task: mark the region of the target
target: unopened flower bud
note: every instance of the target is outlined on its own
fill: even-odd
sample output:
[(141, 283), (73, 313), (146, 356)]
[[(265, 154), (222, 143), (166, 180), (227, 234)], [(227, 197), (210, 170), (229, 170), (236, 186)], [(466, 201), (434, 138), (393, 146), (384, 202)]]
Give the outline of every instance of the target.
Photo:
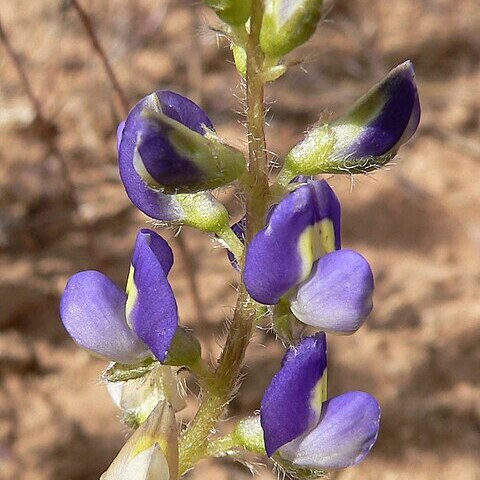
[(322, 0), (267, 0), (265, 3), (265, 9), (260, 36), (260, 46), (267, 56), (277, 58), (286, 55), (294, 49), (308, 40), (314, 32), (321, 17)]
[(178, 437), (173, 409), (167, 402), (162, 401), (154, 409), (144, 424), (139, 427), (126, 443), (108, 469), (99, 480), (176, 480), (178, 476)]
[(332, 124), (313, 128), (304, 139), (292, 149), (285, 159), (285, 165), (279, 181), (284, 184), (298, 174), (314, 175), (319, 174), (364, 173), (380, 168), (389, 162), (396, 154), (401, 146), (407, 142), (415, 133), (420, 117), (420, 107), (414, 72), (411, 62), (407, 61), (394, 69), (380, 82), (357, 101), (349, 113)]

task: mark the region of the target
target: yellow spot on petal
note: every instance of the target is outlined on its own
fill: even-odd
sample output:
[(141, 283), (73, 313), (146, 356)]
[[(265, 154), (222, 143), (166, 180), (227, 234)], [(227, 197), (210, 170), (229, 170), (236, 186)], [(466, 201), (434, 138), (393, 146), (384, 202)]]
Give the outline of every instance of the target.
[(308, 226), (305, 230), (300, 236), (299, 241), (299, 251), (301, 259), (302, 265), (301, 281), (308, 277), (311, 271), (313, 263), (315, 260), (315, 247), (314, 249), (315, 234), (316, 232), (314, 226)]
[(300, 235), (299, 242), (299, 251), (302, 263), (302, 275), (300, 281), (304, 280), (309, 276), (314, 262), (324, 255), (335, 250), (335, 239), (334, 226), (332, 220), (328, 218), (326, 218), (314, 225), (309, 227)]
[(328, 218), (326, 218), (319, 223), (321, 241), (321, 245), (323, 252), (322, 254), (318, 255), (317, 259), (324, 253), (328, 253), (335, 250), (335, 235), (333, 221)]
[(311, 404), (314, 409), (317, 413), (319, 418), (322, 410), (322, 404), (326, 401), (327, 397), (327, 370), (325, 369), (321, 378), (317, 383), (312, 393)]

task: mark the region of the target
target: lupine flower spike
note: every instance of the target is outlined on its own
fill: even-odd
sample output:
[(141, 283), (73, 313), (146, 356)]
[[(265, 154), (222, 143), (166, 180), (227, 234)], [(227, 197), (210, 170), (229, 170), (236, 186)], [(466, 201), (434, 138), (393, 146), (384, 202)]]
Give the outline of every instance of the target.
[(261, 409), (261, 423), (264, 433), (266, 452), (289, 471), (296, 468), (318, 471), (344, 468), (358, 463), (364, 459), (376, 441), (379, 429), (380, 409), (376, 399), (365, 392), (351, 391), (327, 400), (326, 383), (327, 367), (326, 338), (324, 333), (319, 333), (315, 336), (304, 338), (296, 348), (288, 351), (283, 360), (281, 369), (274, 377), (263, 398)]
[[(327, 398), (327, 333), (346, 335), (356, 333), (371, 312), (374, 280), (370, 265), (361, 254), (341, 246), (341, 203), (327, 181), (314, 175), (343, 173), (360, 174), (385, 166), (414, 134), (420, 120), (420, 106), (412, 63), (400, 64), (355, 103), (348, 113), (332, 123), (312, 126), (305, 138), (290, 150), (276, 179), (272, 179), (265, 133), (265, 86), (287, 72), (283, 57), (307, 40), (316, 29), (322, 14), (322, 0), (203, 0), (224, 24), (214, 27), (229, 39), (237, 70), (245, 78), (248, 156), (222, 141), (206, 113), (190, 99), (168, 90), (156, 90), (139, 101), (116, 130), (120, 177), (130, 201), (159, 226), (192, 227), (213, 235), (229, 252), (229, 258), (238, 274), (238, 297), (222, 353), (214, 366), (202, 359), (200, 344), (194, 334), (179, 326), (177, 303), (168, 276), (173, 264), (173, 253), (166, 241), (152, 230), (144, 229), (138, 232), (125, 291), (99, 271), (84, 271), (70, 277), (61, 300), (61, 319), (75, 343), (112, 363), (102, 376), (126, 426), (136, 429), (100, 480), (179, 480), (203, 458), (229, 456), (240, 459), (245, 452), (270, 459), (292, 479), (313, 480), (328, 470), (346, 468), (363, 460), (377, 440), (381, 410), (374, 397), (358, 390)], [(243, 360), (257, 324), (269, 328), (288, 346), (281, 367), (266, 390), (258, 413), (239, 419), (229, 433), (221, 434), (218, 426), (241, 381)], [(174, 414), (187, 405), (178, 376), (184, 369), (198, 382), (198, 412), (179, 432)], [(214, 189), (239, 187), (234, 199), (244, 198), (241, 220), (232, 227), (227, 209), (214, 194)]]

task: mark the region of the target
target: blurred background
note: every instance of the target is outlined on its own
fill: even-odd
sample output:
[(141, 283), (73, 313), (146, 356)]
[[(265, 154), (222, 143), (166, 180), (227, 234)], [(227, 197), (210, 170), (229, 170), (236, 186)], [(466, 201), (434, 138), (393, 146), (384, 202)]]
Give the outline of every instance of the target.
[[(211, 117), (221, 136), (245, 150), (242, 110), (243, 92), (226, 43), (207, 28), (218, 21), (200, 3), (183, 0), (79, 0), (88, 17), (82, 17), (75, 2), (55, 0), (2, 0), (0, 8), (0, 479), (73, 480), (96, 479), (106, 469), (128, 434), (98, 377), (107, 364), (76, 347), (63, 330), (58, 313), (59, 298), (69, 276), (82, 269), (100, 269), (122, 285), (125, 281), (136, 232), (147, 220), (128, 203), (116, 167), (115, 130), (125, 108), (155, 89), (173, 89), (198, 101)], [(480, 1), (410, 0), (387, 2), (380, 0), (340, 0), (327, 4), (328, 15), (311, 41), (288, 58), (294, 66), (268, 92), (268, 143), (279, 162), (313, 121), (337, 116), (392, 68), (410, 57), (417, 72), (423, 115), (419, 131), (388, 170), (362, 177), (331, 179), (343, 205), (344, 245), (362, 252), (371, 262), (376, 276), (375, 310), (365, 327), (352, 337), (330, 339), (330, 394), (358, 388), (377, 395), (384, 411), (379, 441), (364, 464), (330, 476), (338, 480), (480, 479)], [(171, 241), (177, 257), (171, 280), (179, 302), (182, 322), (192, 327), (203, 342), (205, 357), (214, 359), (220, 351), (238, 280), (222, 252), (205, 236), (185, 228), (177, 239), (174, 231), (163, 232)], [(269, 335), (260, 331), (250, 349), (246, 368), (249, 375), (228, 413), (232, 419), (258, 408), (263, 391), (279, 366), (282, 350)], [(189, 479), (242, 480), (252, 476), (241, 464), (217, 460), (203, 462)], [(86, 32), (93, 28), (126, 97), (122, 99), (112, 86), (97, 47)], [(220, 193), (236, 219), (242, 214), (230, 190)], [(256, 478), (275, 479), (266, 469), (258, 468)], [(187, 421), (195, 411), (194, 403), (181, 415)]]

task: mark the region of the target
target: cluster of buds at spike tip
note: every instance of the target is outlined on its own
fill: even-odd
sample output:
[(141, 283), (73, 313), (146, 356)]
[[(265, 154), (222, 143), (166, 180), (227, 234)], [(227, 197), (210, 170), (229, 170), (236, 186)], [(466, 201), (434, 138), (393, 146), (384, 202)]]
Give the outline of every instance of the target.
[(420, 120), (420, 106), (413, 67), (409, 60), (394, 69), (380, 82), (357, 101), (349, 113), (332, 124), (324, 124), (310, 130), (305, 139), (295, 146), (286, 156), (283, 170), (280, 174), (280, 183), (286, 184), (297, 175), (338, 174), (346, 173), (350, 174), (365, 173), (381, 168), (393, 159), (402, 145), (414, 135)]
[(228, 226), (228, 214), (223, 205), (208, 191), (228, 184), (245, 174), (245, 161), (242, 152), (227, 145), (219, 139), (210, 120), (202, 109), (189, 99), (170, 91), (157, 91), (140, 100), (119, 127), (117, 133), (120, 175), (127, 193), (134, 205), (150, 217), (164, 223), (178, 225), (186, 224), (208, 232), (217, 232)]
[(244, 280), (248, 293), (258, 302), (266, 305), (289, 304), (292, 314), (301, 322), (327, 332), (338, 334), (351, 334), (361, 326), (372, 309), (373, 275), (368, 262), (357, 252), (341, 248), (340, 227), (341, 206), (334, 192), (325, 180), (309, 181), (297, 187), (272, 208), (265, 228), (259, 231), (248, 246), (245, 261)]

